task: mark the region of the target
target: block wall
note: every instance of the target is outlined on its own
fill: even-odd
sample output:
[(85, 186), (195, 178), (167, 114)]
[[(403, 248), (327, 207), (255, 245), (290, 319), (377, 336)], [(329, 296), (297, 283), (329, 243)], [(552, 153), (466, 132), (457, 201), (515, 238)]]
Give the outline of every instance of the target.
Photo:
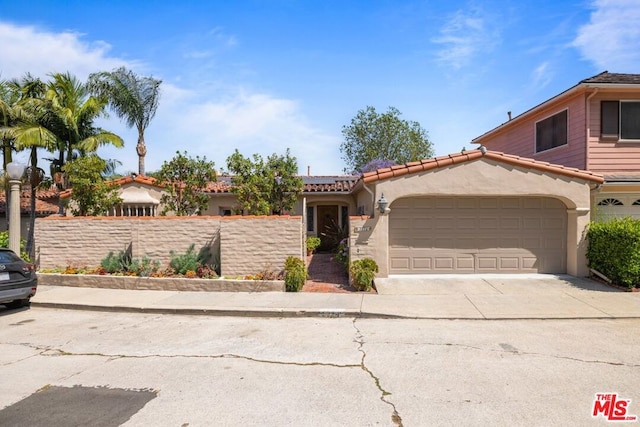
[(202, 217), (50, 217), (37, 219), (35, 228), (36, 256), (35, 261), (39, 269), (56, 268), (68, 266), (91, 267), (99, 266), (108, 253), (130, 249), (134, 258), (145, 256), (161, 262), (165, 267), (171, 259), (170, 250), (183, 255), (192, 243), (198, 252), (204, 247), (220, 265), (223, 276), (255, 274), (268, 264), (274, 269), (281, 270), (287, 256), (303, 256), (303, 229), (301, 217), (276, 216), (262, 217)]

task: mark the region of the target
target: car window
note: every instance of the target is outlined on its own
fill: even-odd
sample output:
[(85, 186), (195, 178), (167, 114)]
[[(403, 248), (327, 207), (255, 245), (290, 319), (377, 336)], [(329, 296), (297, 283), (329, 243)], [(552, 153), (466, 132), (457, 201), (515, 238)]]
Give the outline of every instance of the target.
[(9, 263), (14, 262), (20, 260), (20, 258), (12, 252), (4, 251), (0, 251), (0, 263)]

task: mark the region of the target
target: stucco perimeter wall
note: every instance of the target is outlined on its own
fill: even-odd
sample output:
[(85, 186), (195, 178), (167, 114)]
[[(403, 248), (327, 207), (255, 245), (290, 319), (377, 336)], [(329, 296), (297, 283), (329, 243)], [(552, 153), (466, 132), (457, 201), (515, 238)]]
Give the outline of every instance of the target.
[[(388, 217), (380, 216), (371, 219), (369, 216), (351, 216), (349, 220), (350, 229), (349, 232), (349, 260), (352, 261), (365, 258), (371, 258), (378, 261), (379, 267), (386, 268), (386, 262), (381, 263), (380, 260), (387, 256), (388, 238), (388, 234), (382, 231), (384, 228), (382, 223), (386, 223)], [(387, 276), (386, 271), (383, 277)]]
[(303, 224), (301, 216), (279, 216), (259, 217), (243, 216), (235, 217), (222, 217), (221, 223), (220, 242), (221, 263), (223, 276), (231, 276), (257, 273), (267, 267), (279, 271), (283, 269), (285, 260), (289, 256), (294, 256), (303, 259), (305, 253)]
[(220, 257), (221, 271), (222, 276), (255, 274), (268, 264), (274, 269), (282, 269), (287, 255), (301, 256), (303, 252), (302, 222), (300, 217), (234, 217), (195, 217), (52, 217), (36, 219), (36, 263), (40, 269), (73, 266), (98, 266), (110, 251), (116, 253), (130, 248), (133, 258), (147, 257), (159, 261), (166, 267), (171, 259), (170, 251), (183, 255), (192, 243), (198, 251), (209, 247), (212, 255)]

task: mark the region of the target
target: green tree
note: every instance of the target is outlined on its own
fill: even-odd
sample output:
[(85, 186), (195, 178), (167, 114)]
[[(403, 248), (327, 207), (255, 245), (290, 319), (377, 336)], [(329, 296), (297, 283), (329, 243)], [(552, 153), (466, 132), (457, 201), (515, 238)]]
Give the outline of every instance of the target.
[(120, 118), (124, 119), (129, 127), (135, 126), (138, 132), (138, 139), (136, 149), (139, 159), (139, 175), (145, 175), (145, 158), (147, 150), (145, 145), (144, 132), (155, 115), (158, 106), (161, 80), (157, 80), (151, 77), (141, 77), (121, 66), (111, 72), (104, 72), (94, 73), (89, 76), (88, 85), (92, 92), (107, 98), (110, 106)]
[(107, 214), (110, 209), (117, 205), (122, 203), (122, 199), (119, 197), (117, 189), (105, 181), (102, 175), (106, 165), (105, 161), (96, 155), (89, 155), (80, 157), (65, 164), (63, 170), (68, 177), (70, 183), (73, 189), (71, 197), (72, 204), (71, 211), (74, 216), (97, 216)]
[(418, 122), (401, 120), (400, 113), (395, 107), (390, 107), (386, 113), (378, 114), (373, 106), (367, 106), (364, 110), (360, 110), (352, 120), (349, 126), (343, 126), (342, 132), (344, 139), (340, 147), (342, 157), (346, 164), (345, 172), (361, 173), (363, 167), (368, 163), (377, 159), (391, 161), (398, 164), (425, 159), (433, 156), (432, 145), (428, 138), (427, 133)]
[(9, 131), (14, 140), (14, 148), (18, 151), (30, 149), (30, 158), (26, 173), (27, 181), (30, 188), (30, 222), (26, 247), (26, 251), (31, 258), (35, 258), (34, 245), (35, 213), (37, 188), (44, 178), (45, 174), (44, 170), (38, 167), (38, 148), (44, 148), (49, 151), (53, 151), (56, 146), (56, 136), (44, 126), (45, 118), (48, 113), (47, 105), (44, 100), (46, 85), (39, 78), (35, 78), (27, 73), (21, 80), (14, 79), (7, 84), (13, 95), (14, 100), (16, 100), (14, 110), (16, 114), (16, 119)]
[(233, 186), (231, 191), (237, 194), (238, 200), (242, 209), (253, 215), (283, 214), (293, 209), (299, 196), (303, 190), (303, 181), (297, 174), (297, 159), (291, 156), (288, 148), (284, 156), (279, 156), (275, 153), (268, 157), (266, 163), (259, 154), (254, 154), (252, 160), (243, 156), (237, 150), (227, 158), (227, 166), (233, 177)]
[(119, 148), (123, 147), (124, 142), (118, 135), (94, 126), (94, 120), (106, 114), (107, 102), (105, 98), (90, 95), (87, 85), (81, 82), (69, 73), (56, 73), (51, 75), (52, 80), (48, 83), (45, 98), (48, 103), (49, 113), (41, 119), (46, 127), (55, 134), (58, 140), (59, 157), (54, 163), (55, 169), (60, 169), (67, 162), (71, 161), (77, 154), (81, 156), (95, 152), (100, 146), (110, 144)]
[(216, 180), (216, 173), (213, 162), (206, 161), (206, 157), (201, 158), (196, 155), (195, 159), (188, 157), (186, 152), (182, 154), (176, 151), (176, 156), (168, 162), (164, 162), (159, 171), (153, 175), (162, 183), (167, 192), (161, 196), (161, 201), (164, 206), (161, 215), (171, 212), (178, 216), (200, 215), (208, 208), (208, 197), (204, 192), (209, 183)]

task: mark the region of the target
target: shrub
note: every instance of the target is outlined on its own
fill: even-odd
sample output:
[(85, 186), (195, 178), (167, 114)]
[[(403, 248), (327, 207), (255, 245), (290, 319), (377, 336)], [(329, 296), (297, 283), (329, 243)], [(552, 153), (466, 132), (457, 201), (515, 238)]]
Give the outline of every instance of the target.
[(365, 259), (356, 260), (352, 262), (349, 269), (354, 287), (361, 291), (367, 291), (371, 290), (375, 275), (378, 271), (378, 266), (374, 259), (368, 258), (363, 258)]
[(325, 226), (325, 231), (320, 234), (325, 237), (326, 247), (333, 251), (336, 250), (343, 241), (349, 237), (349, 232), (348, 225), (344, 224), (340, 226), (335, 220), (331, 219), (329, 224)]
[(285, 260), (285, 276), (284, 276), (286, 291), (291, 292), (297, 292), (301, 290), (307, 279), (307, 273), (306, 264), (299, 258), (291, 256)]
[(120, 251), (118, 255), (115, 255), (113, 251), (110, 251), (106, 257), (101, 260), (101, 266), (107, 273), (112, 274), (117, 272), (121, 272), (126, 271), (126, 268), (130, 265), (130, 260), (127, 260), (128, 257), (126, 256), (125, 251)]
[[(25, 240), (20, 238), (20, 252), (19, 256), (26, 262), (31, 262), (29, 254), (25, 250)], [(0, 247), (7, 248), (9, 247), (9, 231), (2, 231), (0, 234)]]
[(321, 239), (319, 237), (313, 236), (309, 236), (306, 240), (306, 246), (308, 253), (310, 253), (314, 251), (319, 247), (321, 243)]
[(348, 245), (349, 241), (348, 238), (345, 238), (340, 241), (335, 254), (335, 260), (341, 264), (346, 267), (349, 265), (349, 249)]
[(270, 264), (265, 264), (260, 272), (252, 276), (252, 280), (282, 280), (282, 274), (274, 270)]
[(138, 276), (145, 277), (150, 277), (158, 271), (160, 267), (160, 261), (153, 261), (146, 256), (142, 256), (141, 260), (135, 260), (135, 265), (133, 262), (131, 266), (131, 271), (136, 272)]
[(110, 274), (121, 273), (127, 275), (132, 275), (144, 277), (148, 277), (157, 272), (160, 266), (160, 261), (153, 261), (146, 256), (143, 256), (142, 259), (133, 259), (128, 251), (120, 251), (118, 255), (116, 255), (111, 251), (101, 262), (101, 269), (106, 273)]
[(214, 279), (218, 278), (218, 275), (214, 268), (213, 268), (209, 265), (201, 265), (196, 271), (197, 277), (207, 279)]
[(603, 223), (591, 223), (587, 233), (588, 241), (587, 256), (589, 267), (598, 271), (611, 279), (615, 283), (631, 287), (640, 285), (640, 220), (628, 218), (622, 218)]
[(195, 245), (191, 244), (187, 250), (186, 254), (177, 255), (174, 251), (170, 251), (171, 259), (169, 265), (177, 274), (184, 275), (189, 271), (196, 271), (201, 265), (200, 259), (199, 255), (194, 250)]

